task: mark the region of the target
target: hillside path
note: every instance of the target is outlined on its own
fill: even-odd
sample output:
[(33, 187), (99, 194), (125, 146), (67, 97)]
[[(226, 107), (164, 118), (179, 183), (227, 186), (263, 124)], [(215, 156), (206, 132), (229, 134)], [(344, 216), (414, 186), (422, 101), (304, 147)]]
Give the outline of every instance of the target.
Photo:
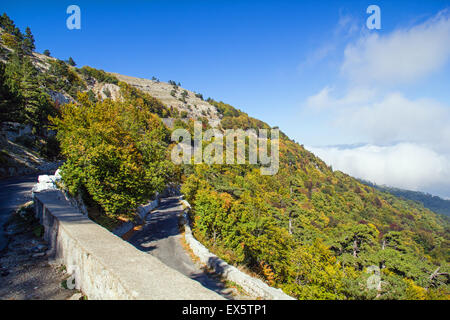
[(179, 197), (162, 198), (160, 206), (149, 214), (148, 214), (143, 228), (135, 233), (129, 240), (135, 247), (154, 256), (170, 267), (199, 282), (205, 287), (216, 292), (229, 299), (233, 299), (250, 298), (248, 297), (241, 297), (231, 293), (235, 290), (225, 287), (219, 279), (208, 274), (196, 263), (192, 259), (183, 247), (181, 243), (181, 236), (178, 225), (179, 215), (184, 211), (179, 201)]
[(38, 182), (38, 174), (31, 174), (33, 175), (11, 177), (0, 180), (0, 300), (27, 300), (31, 299), (48, 300), (63, 300), (71, 298), (74, 294), (73, 290), (64, 289), (60, 283), (68, 277), (66, 273), (56, 266), (49, 265), (45, 255), (41, 255), (44, 251), (40, 251), (35, 257), (35, 249), (38, 244), (44, 247), (39, 250), (45, 250), (47, 244), (43, 239), (35, 236), (32, 231), (24, 231), (17, 227), (8, 226), (9, 232), (13, 232), (13, 236), (8, 237), (5, 233), (5, 225), (14, 211), (20, 205), (32, 200), (32, 187)]
[(0, 180), (0, 252), (6, 248), (7, 242), (7, 238), (4, 233), (4, 226), (13, 211), (20, 205), (31, 200), (31, 190), (33, 186), (37, 181), (37, 174), (19, 177), (13, 177)]

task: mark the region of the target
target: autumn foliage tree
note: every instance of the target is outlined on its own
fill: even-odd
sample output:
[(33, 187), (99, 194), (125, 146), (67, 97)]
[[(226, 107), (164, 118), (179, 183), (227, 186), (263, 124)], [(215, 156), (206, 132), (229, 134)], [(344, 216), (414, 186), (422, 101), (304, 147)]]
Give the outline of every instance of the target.
[(151, 199), (155, 192), (163, 190), (171, 177), (172, 164), (166, 157), (166, 151), (168, 139), (168, 133), (161, 121), (156, 115), (127, 101), (113, 101), (109, 99), (95, 103), (90, 100), (87, 94), (78, 94), (78, 104), (67, 104), (61, 107), (61, 117), (51, 119), (58, 131), (57, 136), (61, 143), (61, 149), (67, 160), (62, 169), (62, 174), (65, 185), (71, 194), (86, 192), (101, 206), (107, 215), (130, 214), (140, 205)]

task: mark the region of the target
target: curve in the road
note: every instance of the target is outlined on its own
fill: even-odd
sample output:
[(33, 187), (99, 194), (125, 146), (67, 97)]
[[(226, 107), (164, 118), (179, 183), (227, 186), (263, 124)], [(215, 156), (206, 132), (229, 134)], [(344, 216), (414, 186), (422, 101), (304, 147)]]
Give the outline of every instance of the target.
[(222, 295), (227, 298), (232, 299), (233, 297), (228, 289), (218, 280), (206, 273), (193, 261), (189, 255), (181, 245), (181, 236), (178, 225), (178, 219), (183, 210), (178, 197), (163, 198), (159, 207), (147, 216), (144, 227), (133, 235), (129, 240), (135, 247), (156, 257), (170, 267), (199, 282), (204, 286)]

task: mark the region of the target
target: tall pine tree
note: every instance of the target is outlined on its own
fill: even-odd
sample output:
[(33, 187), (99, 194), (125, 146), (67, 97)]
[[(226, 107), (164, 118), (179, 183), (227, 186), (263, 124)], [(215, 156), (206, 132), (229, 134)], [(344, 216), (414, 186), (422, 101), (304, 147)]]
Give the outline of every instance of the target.
[(5, 68), (5, 83), (12, 94), (18, 99), (17, 114), (14, 121), (25, 123), (31, 125), (36, 133), (42, 133), (47, 123), (47, 116), (54, 113), (54, 109), (49, 96), (42, 89), (39, 82), (38, 72), (29, 57), (14, 53), (11, 57)]
[(27, 26), (23, 42), (23, 47), (25, 52), (29, 54), (31, 54), (35, 49), (35, 42), (33, 34), (31, 33), (31, 29), (28, 27)]
[(8, 33), (13, 34), (15, 30), (15, 26), (13, 22), (6, 13), (2, 13), (4, 14), (0, 17), (0, 26)]
[(0, 63), (0, 123), (7, 121), (15, 121), (19, 116), (19, 100), (16, 94), (12, 92), (10, 88), (7, 84), (7, 76), (5, 73), (6, 68), (4, 63)]

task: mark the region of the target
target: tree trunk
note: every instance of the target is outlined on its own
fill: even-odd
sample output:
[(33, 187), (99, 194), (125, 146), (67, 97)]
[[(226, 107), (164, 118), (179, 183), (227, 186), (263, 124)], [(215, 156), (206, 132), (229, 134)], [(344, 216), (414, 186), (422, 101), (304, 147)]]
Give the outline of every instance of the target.
[(289, 213), (289, 226), (288, 230), (289, 234), (292, 234), (292, 222), (291, 213)]
[(358, 248), (357, 244), (357, 240), (355, 238), (353, 245), (353, 256), (356, 257), (357, 257), (357, 252)]

